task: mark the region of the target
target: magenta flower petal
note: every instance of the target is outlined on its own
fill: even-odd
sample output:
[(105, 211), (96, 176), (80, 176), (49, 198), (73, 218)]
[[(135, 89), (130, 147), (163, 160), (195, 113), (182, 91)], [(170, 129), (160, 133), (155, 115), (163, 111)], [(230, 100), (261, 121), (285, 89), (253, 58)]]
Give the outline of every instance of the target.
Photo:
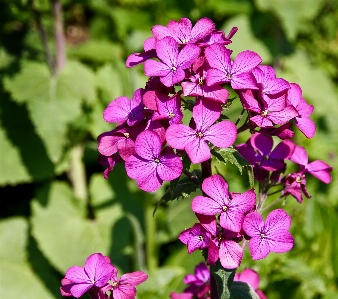
[(202, 184), (202, 189), (207, 195), (213, 199), (220, 205), (221, 205), (226, 201), (229, 199), (228, 185), (226, 181), (219, 175), (213, 175), (210, 177), (205, 179)]
[(199, 138), (195, 138), (194, 140), (186, 145), (185, 149), (192, 163), (195, 164), (208, 160), (211, 156), (211, 153), (209, 147), (205, 141)]
[(168, 87), (172, 86), (177, 83), (178, 83), (184, 79), (185, 77), (185, 73), (183, 69), (178, 69), (171, 71), (165, 76), (160, 77), (160, 80), (164, 85)]
[(259, 237), (254, 237), (250, 239), (249, 244), (249, 249), (251, 256), (253, 260), (257, 260), (265, 258), (269, 253), (270, 251), (269, 245), (267, 242), (261, 241), (263, 240)]
[(170, 73), (171, 69), (165, 64), (164, 63), (153, 60), (148, 60), (144, 63), (144, 67), (145, 75), (148, 76), (158, 76), (163, 77), (161, 76), (166, 76)]
[(213, 68), (209, 70), (208, 69), (206, 80), (206, 82), (208, 86), (212, 86), (216, 84), (220, 84), (225, 83), (230, 81), (229, 79), (224, 72), (224, 71), (217, 69), (213, 69)]
[(284, 210), (280, 209), (276, 209), (269, 213), (269, 214), (266, 219), (265, 226), (267, 232), (268, 230), (269, 234), (274, 232), (276, 230), (278, 231), (283, 230), (287, 230), (290, 228), (291, 224), (291, 219), (290, 217)]
[(197, 130), (203, 130), (203, 131), (215, 123), (216, 120), (220, 117), (222, 109), (221, 105), (219, 103), (212, 101), (198, 100), (195, 105), (193, 109), (193, 115)]
[(114, 299), (135, 299), (136, 295), (136, 289), (134, 286), (121, 284), (116, 288), (113, 288), (113, 291), (112, 291)]
[(225, 148), (230, 147), (235, 142), (237, 135), (237, 130), (235, 124), (230, 121), (221, 121), (211, 126), (205, 133), (205, 139), (209, 141), (213, 144), (218, 147)]
[(212, 32), (215, 28), (215, 24), (210, 19), (205, 17), (206, 18), (202, 18), (196, 22), (195, 26), (192, 28), (191, 33), (191, 37), (190, 42), (192, 43), (196, 42), (201, 39), (205, 37)]
[(259, 286), (260, 279), (258, 273), (255, 271), (251, 269), (246, 269), (239, 273), (235, 273), (235, 276), (234, 281), (240, 281), (248, 283), (249, 285), (253, 287), (254, 290), (257, 290)]
[(237, 90), (242, 89), (258, 89), (256, 80), (252, 74), (252, 73), (247, 72), (249, 73), (242, 73), (235, 75), (232, 76), (231, 84), (232, 88)]
[(74, 283), (82, 283), (86, 282), (91, 284), (92, 286), (92, 282), (90, 280), (83, 267), (79, 266), (72, 266), (72, 267), (68, 269), (66, 273), (65, 278), (72, 281)]
[(161, 143), (160, 139), (156, 133), (149, 131), (144, 131), (143, 133), (138, 136), (135, 142), (135, 149), (136, 153), (142, 157), (142, 158), (151, 160), (154, 156), (159, 156), (161, 149), (162, 144)]
[(194, 198), (192, 202), (192, 210), (196, 213), (202, 214), (205, 215), (215, 215), (219, 213), (221, 209), (221, 205), (216, 201), (211, 199), (211, 198), (200, 196), (198, 196)]
[(106, 122), (122, 122), (126, 120), (130, 112), (130, 99), (124, 96), (122, 96), (117, 98), (112, 102), (111, 102), (105, 110), (103, 116), (103, 117)]
[(273, 139), (271, 136), (265, 135), (259, 133), (255, 133), (250, 139), (251, 146), (255, 149), (258, 150), (261, 155), (264, 156), (270, 153), (272, 149), (273, 145)]
[(305, 117), (296, 117), (295, 120), (296, 125), (301, 132), (308, 138), (312, 138), (315, 135), (316, 131), (316, 126), (314, 122), (314, 121), (309, 118)]
[(240, 245), (237, 243), (231, 240), (224, 240), (220, 242), (219, 255), (220, 262), (223, 267), (227, 269), (234, 269), (239, 267), (241, 263), (243, 255), (243, 251)]
[(292, 161), (300, 165), (304, 165), (304, 166), (308, 164), (308, 156), (306, 151), (303, 147), (297, 146), (296, 145), (293, 153), (290, 159)]
[(135, 271), (135, 272), (123, 274), (120, 279), (120, 283), (123, 284), (128, 284), (132, 286), (136, 286), (143, 282), (147, 280), (148, 276), (147, 274), (142, 271)]
[(93, 285), (91, 284), (76, 284), (72, 286), (70, 290), (73, 297), (74, 296), (75, 298), (79, 298), (89, 290), (91, 289)]
[(267, 242), (269, 243), (269, 247), (272, 252), (279, 253), (283, 253), (288, 251), (291, 250), (294, 244), (294, 240), (290, 232), (286, 231), (283, 229), (279, 230), (275, 230), (272, 239), (271, 237), (267, 238)]
[(166, 132), (166, 139), (169, 145), (174, 148), (182, 150), (186, 147), (188, 143), (192, 142), (195, 139), (196, 131), (187, 126), (182, 124), (175, 124), (170, 126), (169, 127)]
[(232, 74), (236, 74), (248, 72), (251, 72), (255, 67), (259, 65), (262, 61), (261, 57), (256, 53), (252, 51), (248, 50), (247, 50), (238, 54), (235, 59), (232, 68)]
[(312, 175), (323, 182), (327, 184), (328, 184), (331, 182), (332, 178), (330, 173), (333, 169), (331, 166), (324, 162), (320, 160), (317, 160), (310, 163), (306, 166), (307, 171)]
[(160, 158), (160, 162), (157, 167), (157, 172), (160, 178), (165, 181), (169, 181), (173, 180), (177, 178), (181, 175), (183, 169), (182, 164), (182, 162), (180, 158), (173, 154), (166, 154), (168, 155), (164, 155)]
[[(226, 74), (229, 73), (230, 75), (232, 63), (230, 56), (231, 52), (224, 47), (223, 45), (217, 44), (213, 44), (205, 49), (205, 55), (211, 67), (218, 70), (222, 73), (224, 78), (226, 78)], [(209, 86), (214, 84), (215, 83), (208, 84)], [(209, 75), (209, 70), (208, 72), (208, 77)]]
[(259, 233), (264, 227), (264, 221), (261, 215), (255, 212), (254, 213), (250, 213), (247, 215), (246, 216), (243, 225), (243, 229), (248, 236), (253, 237), (257, 235), (259, 235)]

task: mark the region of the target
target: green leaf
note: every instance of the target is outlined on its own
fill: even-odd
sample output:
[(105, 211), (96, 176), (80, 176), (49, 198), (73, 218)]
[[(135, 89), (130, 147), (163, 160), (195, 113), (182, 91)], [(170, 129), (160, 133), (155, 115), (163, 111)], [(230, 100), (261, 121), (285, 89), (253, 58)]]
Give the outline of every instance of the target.
[(228, 147), (230, 148), (221, 148), (213, 151), (212, 153), (215, 158), (219, 161), (225, 164), (229, 161), (229, 162), (237, 167), (241, 174), (242, 176), (242, 172), (244, 168), (247, 172), (249, 179), (250, 187), (253, 188), (254, 186), (254, 180), (253, 169), (249, 162), (235, 149), (232, 147)]
[(228, 45), (229, 49), (234, 51), (233, 55), (236, 55), (245, 50), (250, 50), (254, 51), (260, 55), (264, 63), (267, 64), (273, 60), (268, 48), (265, 45), (265, 44), (255, 37), (252, 30), (250, 25), (249, 16), (241, 14), (232, 18), (223, 25), (220, 30), (224, 30), (227, 34), (233, 27), (237, 27), (240, 29), (236, 33), (232, 38), (232, 44)]
[(235, 275), (236, 269), (227, 269), (223, 268), (219, 261), (217, 261), (216, 264), (210, 266), (210, 274), (213, 275), (216, 281), (218, 294), (219, 299), (230, 299), (230, 292), (233, 281)]
[[(168, 188), (164, 195), (161, 197), (160, 202), (162, 201), (167, 202), (172, 201), (176, 199), (189, 197), (191, 193), (196, 192), (200, 187), (200, 185), (196, 184), (193, 180), (185, 176), (178, 182), (174, 190), (172, 190)], [(200, 170), (193, 170), (190, 177), (195, 179), (200, 182), (201, 182), (202, 175)]]
[(22, 218), (11, 218), (0, 222), (0, 237), (2, 244), (0, 248), (0, 272), (2, 273), (0, 283), (0, 294), (6, 298), (19, 298), (34, 299), (38, 298), (53, 299), (52, 295), (44, 285), (35, 275), (33, 270), (27, 260), (26, 251), (28, 227), (27, 221)]
[(77, 62), (69, 62), (62, 70), (57, 78), (51, 77), (46, 66), (42, 64), (34, 63), (30, 62), (25, 64), (21, 72), (14, 77), (5, 79), (5, 87), (11, 94), (14, 100), (20, 103), (27, 103), (27, 107), (32, 121), (38, 134), (44, 142), (48, 155), (53, 162), (58, 162), (62, 156), (63, 150), (67, 142), (66, 133), (67, 135), (68, 126), (82, 113), (81, 106), (83, 100), (91, 104), (95, 99), (95, 84), (94, 77), (89, 69)]
[(290, 40), (294, 40), (297, 34), (300, 30), (306, 23), (306, 21), (314, 18), (319, 11), (323, 5), (324, 1), (322, 0), (296, 0), (298, 1), (290, 0), (255, 0), (256, 3), (259, 9), (263, 11), (271, 11), (275, 13), (280, 19), (283, 27), (287, 36)]
[(260, 298), (252, 287), (248, 284), (244, 282), (238, 281), (234, 281), (231, 288), (231, 294), (230, 298), (233, 299), (258, 299)]
[(158, 299), (169, 298), (169, 294), (175, 289), (182, 279), (184, 274), (184, 269), (180, 267), (163, 267), (150, 274), (148, 278), (144, 283), (140, 284), (137, 288), (137, 293), (139, 298), (146, 299)]
[(55, 182), (40, 189), (32, 203), (32, 232), (41, 250), (55, 268), (64, 273), (71, 265), (83, 265), (87, 257), (94, 252), (100, 252), (106, 255), (110, 254), (110, 249), (112, 245), (112, 234), (115, 224), (124, 216), (120, 205), (115, 203), (109, 203), (108, 208), (101, 207), (101, 210), (96, 213), (97, 219), (86, 219), (86, 211), (84, 206), (74, 199), (71, 189), (65, 183)]
[(1, 94), (0, 109), (1, 120), (0, 133), (0, 185), (23, 183), (30, 182), (34, 180), (41, 180), (54, 176), (54, 166), (48, 157), (43, 144), (35, 132), (32, 124), (28, 117), (27, 110), (21, 105), (9, 100), (8, 94)]

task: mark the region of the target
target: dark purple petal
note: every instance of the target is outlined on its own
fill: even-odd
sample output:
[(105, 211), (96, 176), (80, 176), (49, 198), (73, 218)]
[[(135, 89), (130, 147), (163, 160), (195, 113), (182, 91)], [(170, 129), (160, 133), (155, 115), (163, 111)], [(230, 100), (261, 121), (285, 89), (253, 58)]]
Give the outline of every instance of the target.
[(271, 136), (265, 135), (259, 133), (255, 133), (250, 139), (251, 146), (259, 152), (263, 157), (269, 154), (270, 154), (271, 151), (273, 146), (273, 139)]
[(245, 144), (240, 144), (235, 147), (238, 152), (252, 165), (253, 165), (261, 161), (261, 157), (256, 153), (250, 143), (243, 143)]
[(295, 144), (290, 140), (285, 140), (281, 142), (280, 142), (271, 153), (270, 156), (269, 154), (270, 159), (280, 159), (282, 160), (289, 159), (292, 155), (295, 149)]

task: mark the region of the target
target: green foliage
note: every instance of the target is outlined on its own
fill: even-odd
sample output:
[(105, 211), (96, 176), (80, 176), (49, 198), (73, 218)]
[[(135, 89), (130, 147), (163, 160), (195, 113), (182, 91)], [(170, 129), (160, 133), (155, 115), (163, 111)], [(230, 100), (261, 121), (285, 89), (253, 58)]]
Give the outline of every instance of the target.
[(230, 298), (233, 299), (239, 298), (244, 299), (259, 299), (259, 297), (253, 288), (248, 284), (243, 282), (238, 281), (234, 281), (231, 288), (231, 293)]

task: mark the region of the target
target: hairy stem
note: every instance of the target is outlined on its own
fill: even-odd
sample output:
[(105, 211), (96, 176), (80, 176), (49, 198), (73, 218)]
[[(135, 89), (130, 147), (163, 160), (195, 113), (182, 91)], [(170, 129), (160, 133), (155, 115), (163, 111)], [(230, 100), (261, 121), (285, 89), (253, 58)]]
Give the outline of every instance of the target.
[(147, 267), (149, 272), (154, 272), (158, 266), (157, 252), (156, 239), (156, 228), (155, 217), (153, 216), (153, 212), (154, 208), (152, 203), (151, 198), (146, 198), (145, 201), (145, 223), (146, 245), (146, 257)]
[(48, 65), (52, 74), (56, 73), (55, 72), (55, 67), (54, 60), (48, 45), (48, 40), (47, 35), (42, 23), (41, 19), (41, 15), (39, 11), (35, 9), (34, 2), (33, 0), (29, 0), (28, 4), (30, 7), (32, 11), (34, 20), (36, 24), (40, 37), (44, 50), (44, 51)]
[(237, 119), (236, 124), (235, 122), (236, 127), (242, 118), (245, 111), (245, 109), (242, 109), (241, 113), (240, 114)]
[(65, 40), (64, 32), (63, 19), (61, 3), (59, 0), (51, 0), (52, 8), (54, 19), (54, 30), (55, 34), (56, 52), (56, 63), (55, 67), (57, 73), (65, 66), (66, 62)]
[(183, 172), (189, 179), (197, 185), (200, 186), (200, 183), (196, 176), (185, 169), (184, 168)]

